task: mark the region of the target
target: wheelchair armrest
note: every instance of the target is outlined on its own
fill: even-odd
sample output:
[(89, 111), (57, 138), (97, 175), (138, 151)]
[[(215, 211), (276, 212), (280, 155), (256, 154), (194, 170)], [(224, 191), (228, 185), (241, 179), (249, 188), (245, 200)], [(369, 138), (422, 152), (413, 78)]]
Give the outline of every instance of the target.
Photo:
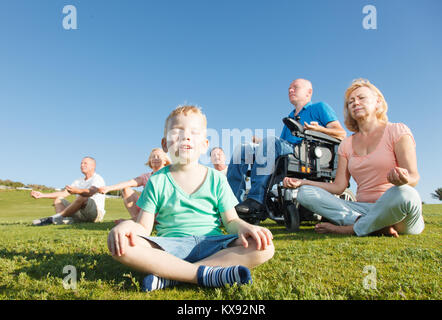
[(336, 144), (340, 144), (341, 140), (335, 138), (323, 133), (317, 131), (309, 130), (304, 130), (304, 128), (299, 122), (294, 119), (289, 117), (285, 117), (284, 119), (283, 117), (283, 122), (291, 132), (293, 134), (292, 135), (301, 137), (309, 136), (318, 139), (322, 141), (331, 143)]
[(298, 132), (300, 133), (304, 133), (304, 127), (297, 121), (292, 118), (288, 117), (284, 117), (282, 121), (292, 133), (293, 135), (295, 135), (294, 133)]
[(328, 142), (336, 144), (340, 144), (341, 142), (341, 140), (335, 138), (321, 132), (310, 130), (305, 130), (304, 133), (305, 136), (310, 136), (314, 138), (318, 139), (322, 141)]

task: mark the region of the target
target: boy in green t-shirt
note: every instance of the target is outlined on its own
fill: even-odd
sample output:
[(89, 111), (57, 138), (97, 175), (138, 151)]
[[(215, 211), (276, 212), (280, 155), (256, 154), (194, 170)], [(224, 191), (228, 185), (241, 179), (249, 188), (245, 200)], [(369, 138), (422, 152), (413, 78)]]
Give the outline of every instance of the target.
[[(198, 107), (184, 106), (175, 109), (165, 121), (165, 136), (162, 140), (163, 151), (169, 152), (173, 164), (160, 170), (150, 178), (137, 203), (141, 210), (136, 223), (131, 220), (122, 222), (112, 229), (108, 238), (108, 247), (114, 258), (122, 263), (147, 274), (143, 282), (143, 288), (147, 291), (159, 289), (182, 282), (193, 283), (210, 287), (219, 287), (234, 283), (243, 284), (251, 282), (250, 269), (271, 259), (274, 252), (271, 233), (268, 229), (252, 225), (240, 219), (234, 208), (237, 202), (225, 176), (215, 170), (202, 165), (198, 162), (200, 155), (208, 151), (208, 141), (206, 136), (207, 120)], [(154, 224), (156, 214), (157, 237), (150, 237)], [(229, 235), (224, 235), (220, 229), (222, 222)]]

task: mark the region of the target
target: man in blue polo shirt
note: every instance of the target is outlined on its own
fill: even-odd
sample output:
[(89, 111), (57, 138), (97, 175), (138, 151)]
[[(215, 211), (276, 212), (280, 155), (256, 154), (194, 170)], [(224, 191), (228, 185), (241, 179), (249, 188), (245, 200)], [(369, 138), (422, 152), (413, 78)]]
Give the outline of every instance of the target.
[[(236, 149), (229, 165), (227, 173), (227, 177), (230, 185), (235, 195), (241, 203), (236, 206), (236, 210), (241, 213), (249, 213), (263, 209), (264, 196), (267, 183), (274, 166), (275, 159), (279, 156), (291, 153), (293, 152), (293, 145), (298, 143), (303, 139), (293, 136), (288, 128), (284, 125), (280, 138), (274, 137), (265, 137), (258, 145), (251, 143), (247, 144), (243, 144)], [(294, 105), (294, 109), (288, 116), (294, 118), (299, 116), (299, 122), (304, 125), (305, 129), (321, 132), (342, 140), (347, 135), (339, 122), (334, 110), (324, 102), (312, 103), (311, 99), (313, 91), (311, 82), (304, 79), (296, 79), (290, 84), (288, 93), (290, 102)], [(254, 153), (255, 155), (255, 161), (252, 165), (251, 176), (251, 187), (245, 201), (241, 202), (245, 189), (245, 176), (248, 169), (248, 165)]]

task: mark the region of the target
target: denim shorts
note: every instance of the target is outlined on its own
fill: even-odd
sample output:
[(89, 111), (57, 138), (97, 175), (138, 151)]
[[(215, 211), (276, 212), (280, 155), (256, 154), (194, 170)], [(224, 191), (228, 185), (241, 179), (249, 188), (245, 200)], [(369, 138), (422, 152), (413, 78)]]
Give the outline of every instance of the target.
[(201, 260), (214, 254), (223, 249), (227, 248), (232, 242), (238, 238), (238, 234), (230, 234), (232, 235), (208, 236), (198, 236), (176, 237), (151, 237), (139, 236), (144, 239), (148, 240), (158, 245), (161, 249), (183, 260), (193, 263)]

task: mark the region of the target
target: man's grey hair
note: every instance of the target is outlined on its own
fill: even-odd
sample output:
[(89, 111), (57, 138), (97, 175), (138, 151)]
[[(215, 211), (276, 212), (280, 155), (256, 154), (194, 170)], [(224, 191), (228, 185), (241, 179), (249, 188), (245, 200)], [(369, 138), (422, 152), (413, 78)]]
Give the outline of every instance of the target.
[(93, 161), (96, 165), (96, 161), (95, 158), (94, 158), (90, 156), (85, 156), (81, 159), (87, 159), (85, 158), (93, 160)]

